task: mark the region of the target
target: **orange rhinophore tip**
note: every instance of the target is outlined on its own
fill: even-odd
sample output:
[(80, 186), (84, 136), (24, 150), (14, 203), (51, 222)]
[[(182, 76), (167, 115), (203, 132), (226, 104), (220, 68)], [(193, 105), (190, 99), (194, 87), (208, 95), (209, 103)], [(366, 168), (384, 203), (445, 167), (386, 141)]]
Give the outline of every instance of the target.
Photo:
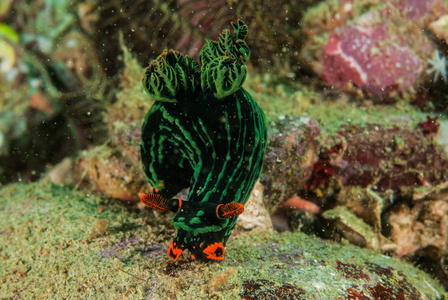
[(210, 245), (203, 250), (203, 253), (207, 255), (207, 259), (215, 260), (216, 261), (220, 261), (224, 259), (225, 248), (222, 243), (218, 242), (213, 243), (215, 244)]
[(168, 208), (168, 200), (164, 199), (160, 194), (140, 194), (140, 200), (146, 205), (154, 209), (161, 211), (166, 211)]
[(175, 244), (176, 243), (171, 242), (167, 253), (170, 258), (174, 261), (176, 261), (180, 256), (183, 251), (182, 249), (176, 247)]
[(236, 203), (232, 202), (231, 203), (223, 204), (218, 205), (216, 212), (218, 218), (222, 219), (226, 219), (237, 216), (243, 213), (244, 211), (244, 205), (240, 203)]

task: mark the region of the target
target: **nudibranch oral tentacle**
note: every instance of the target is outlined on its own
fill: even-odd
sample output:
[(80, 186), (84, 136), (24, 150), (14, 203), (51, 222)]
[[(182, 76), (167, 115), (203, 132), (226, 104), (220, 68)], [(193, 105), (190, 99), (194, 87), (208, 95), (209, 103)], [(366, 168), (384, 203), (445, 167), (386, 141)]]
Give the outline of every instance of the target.
[[(145, 118), (142, 128), (141, 154), (143, 169), (148, 180), (155, 189), (155, 194), (141, 195), (142, 202), (152, 208), (163, 211), (170, 210), (176, 213), (172, 219), (172, 224), (178, 231), (168, 250), (168, 256), (176, 261), (185, 249), (190, 250), (192, 258), (219, 261), (224, 259), (225, 245), (236, 223), (237, 218), (244, 210), (244, 206), (262, 170), (267, 140), (267, 131), (264, 113), (247, 91), (242, 88), (247, 72), (246, 63), (250, 56), (250, 51), (245, 41), (248, 29), (242, 20), (232, 24), (234, 32), (224, 30), (218, 41), (207, 41), (200, 52), (201, 70), (194, 60), (176, 51), (166, 50), (147, 67), (143, 81), (143, 85), (147, 92), (156, 100)], [(187, 200), (170, 199), (185, 187), (191, 188)]]

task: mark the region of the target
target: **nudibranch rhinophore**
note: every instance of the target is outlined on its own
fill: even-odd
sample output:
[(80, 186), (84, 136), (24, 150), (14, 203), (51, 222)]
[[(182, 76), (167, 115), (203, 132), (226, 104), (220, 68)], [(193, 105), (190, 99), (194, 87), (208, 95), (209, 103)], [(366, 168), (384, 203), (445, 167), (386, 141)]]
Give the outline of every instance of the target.
[[(156, 101), (146, 115), (142, 129), (141, 160), (147, 179), (155, 190), (154, 194), (140, 194), (141, 201), (152, 208), (162, 211), (170, 210), (175, 213), (171, 223), (178, 232), (176, 237), (169, 246), (168, 256), (175, 261), (186, 248), (192, 253), (191, 258), (218, 261), (224, 260), (225, 245), (240, 214), (244, 211), (244, 207), (262, 170), (267, 140), (267, 131), (264, 113), (251, 96), (242, 87), (246, 77), (246, 63), (250, 55), (250, 50), (245, 40), (248, 30), (247, 26), (242, 20), (232, 24), (234, 31), (224, 30), (217, 41), (207, 40), (200, 52), (201, 70), (195, 60), (174, 50), (166, 50), (147, 67), (143, 80), (144, 88)], [(180, 190), (190, 186), (188, 200), (173, 198)]]

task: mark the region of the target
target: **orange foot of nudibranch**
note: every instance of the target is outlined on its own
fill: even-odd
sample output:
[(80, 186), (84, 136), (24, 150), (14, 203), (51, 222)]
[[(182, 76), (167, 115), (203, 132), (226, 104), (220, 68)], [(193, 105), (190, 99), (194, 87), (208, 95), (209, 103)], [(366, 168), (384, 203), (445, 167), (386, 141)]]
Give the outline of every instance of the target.
[(171, 242), (167, 253), (170, 258), (174, 261), (175, 261), (179, 258), (183, 251), (183, 249), (177, 247), (176, 243), (175, 242)]

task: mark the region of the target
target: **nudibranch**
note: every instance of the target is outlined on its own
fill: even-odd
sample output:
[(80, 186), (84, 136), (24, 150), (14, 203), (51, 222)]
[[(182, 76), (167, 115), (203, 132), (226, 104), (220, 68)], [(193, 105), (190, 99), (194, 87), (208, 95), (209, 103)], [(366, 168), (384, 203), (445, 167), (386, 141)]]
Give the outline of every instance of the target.
[[(170, 210), (175, 213), (172, 219), (172, 225), (177, 231), (177, 235), (169, 246), (168, 255), (172, 260), (177, 260), (185, 249), (189, 250), (192, 258), (219, 261), (224, 259), (225, 245), (240, 214), (244, 211), (244, 206), (262, 170), (267, 140), (267, 131), (264, 113), (247, 91), (242, 88), (247, 73), (246, 66), (251, 51), (245, 41), (249, 29), (242, 20), (232, 24), (234, 31), (224, 30), (217, 41), (207, 40), (200, 52), (201, 69), (195, 60), (174, 50), (166, 50), (146, 68), (143, 80), (144, 88), (156, 101), (146, 115), (142, 129), (141, 156), (143, 169), (149, 182), (154, 188), (155, 194), (140, 194), (141, 201), (150, 207), (162, 211)], [(190, 187), (187, 201), (173, 198), (181, 189)]]

